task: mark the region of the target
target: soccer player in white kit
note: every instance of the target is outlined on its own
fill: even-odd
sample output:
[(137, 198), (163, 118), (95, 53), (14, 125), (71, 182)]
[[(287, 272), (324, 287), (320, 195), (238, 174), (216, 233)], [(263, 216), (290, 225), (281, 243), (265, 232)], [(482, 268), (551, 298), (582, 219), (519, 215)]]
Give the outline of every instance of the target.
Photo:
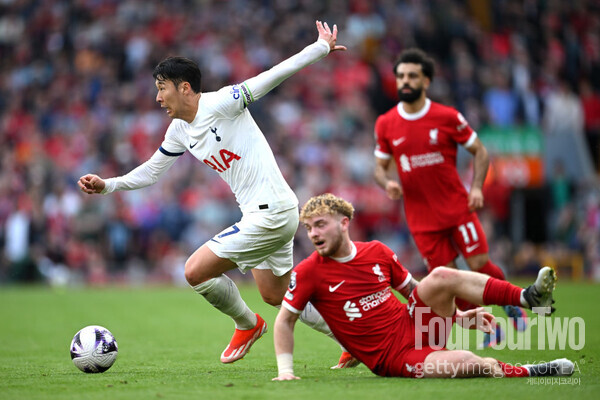
[[(316, 21), (318, 40), (273, 68), (243, 82), (222, 88), (216, 92), (201, 93), (201, 73), (196, 63), (186, 58), (174, 57), (167, 58), (156, 67), (153, 74), (158, 92), (155, 99), (173, 120), (168, 128), (161, 146), (150, 159), (124, 176), (107, 179), (91, 174), (81, 177), (77, 183), (83, 192), (107, 194), (119, 190), (133, 190), (152, 185), (186, 151), (217, 172), (229, 185), (235, 196), (243, 215), (239, 222), (227, 228), (197, 249), (185, 263), (185, 278), (196, 292), (202, 295), (216, 308), (234, 320), (236, 328), (230, 343), (220, 356), (223, 363), (231, 363), (244, 357), (253, 343), (267, 331), (267, 325), (259, 315), (252, 312), (241, 297), (235, 283), (223, 273), (237, 267), (243, 272), (251, 270), (263, 300), (269, 304), (279, 307), (288, 286), (293, 265), (293, 238), (298, 226), (298, 200), (280, 172), (271, 149), (247, 108), (250, 104), (259, 99), (299, 70), (323, 58), (333, 51), (346, 50), (345, 46), (337, 45), (337, 26), (330, 29), (327, 23)], [(310, 326), (333, 337), (329, 328), (317, 312), (310, 306), (310, 311), (304, 315), (304, 321)]]

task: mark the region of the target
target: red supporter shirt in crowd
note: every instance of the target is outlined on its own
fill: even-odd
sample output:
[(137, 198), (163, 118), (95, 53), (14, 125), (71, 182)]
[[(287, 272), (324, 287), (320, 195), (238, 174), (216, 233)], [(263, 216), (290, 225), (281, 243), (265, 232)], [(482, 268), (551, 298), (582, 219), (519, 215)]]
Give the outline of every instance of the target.
[(469, 212), (468, 207), (468, 194), (460, 179), (456, 167), (457, 143), (468, 147), (474, 142), (477, 136), (463, 116), (455, 109), (426, 99), (426, 103), (422, 110), (413, 114), (406, 113), (400, 103), (377, 119), (375, 126), (376, 145), (375, 156), (382, 159), (394, 159), (403, 190), (405, 211), (408, 225), (412, 232), (440, 231), (458, 225)]
[(293, 270), (290, 284), (282, 305), (290, 311), (299, 315), (309, 300), (323, 317), (340, 343), (353, 355), (360, 360), (370, 369), (376, 371), (380, 369), (387, 355), (398, 349), (398, 343), (407, 343), (400, 348), (414, 348), (414, 334), (407, 334), (402, 328), (402, 317), (407, 318), (406, 304), (401, 303), (391, 291), (391, 287), (400, 290), (411, 281), (412, 276), (398, 261), (396, 255), (386, 246), (377, 240), (370, 242), (353, 242), (353, 250), (351, 255), (343, 259), (335, 259), (321, 256), (316, 252), (303, 261)]

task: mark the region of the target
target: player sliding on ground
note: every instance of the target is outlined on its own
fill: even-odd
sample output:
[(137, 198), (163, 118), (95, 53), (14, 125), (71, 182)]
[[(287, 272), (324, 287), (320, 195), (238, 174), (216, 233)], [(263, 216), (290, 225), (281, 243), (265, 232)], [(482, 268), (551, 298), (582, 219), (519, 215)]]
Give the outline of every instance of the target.
[[(225, 87), (216, 92), (201, 93), (201, 73), (196, 63), (186, 58), (174, 57), (167, 58), (156, 67), (153, 74), (158, 92), (155, 99), (172, 119), (160, 147), (149, 160), (124, 176), (106, 179), (90, 174), (80, 177), (78, 184), (83, 192), (107, 194), (119, 190), (132, 190), (152, 185), (186, 151), (217, 172), (230, 186), (243, 214), (241, 221), (227, 228), (197, 249), (185, 263), (185, 278), (195, 291), (205, 297), (210, 304), (233, 319), (236, 328), (230, 343), (220, 356), (223, 363), (231, 363), (244, 357), (254, 342), (267, 331), (267, 325), (259, 315), (252, 312), (243, 300), (235, 284), (224, 273), (237, 267), (243, 272), (251, 270), (263, 300), (271, 305), (279, 306), (288, 285), (293, 264), (292, 250), (293, 238), (298, 226), (298, 200), (282, 176), (268, 143), (247, 108), (296, 72), (323, 58), (333, 51), (346, 50), (344, 46), (336, 45), (337, 27), (330, 29), (327, 23), (316, 21), (318, 40), (271, 69), (241, 83)], [(308, 306), (301, 319), (313, 328), (331, 336), (331, 332), (318, 313)]]
[[(325, 194), (311, 198), (302, 208), (300, 218), (316, 251), (294, 269), (290, 284), (274, 326), (274, 341), (279, 373), (275, 380), (287, 380), (298, 379), (293, 372), (293, 330), (299, 315), (309, 301), (321, 314), (341, 344), (355, 357), (377, 375), (407, 377), (474, 377), (478, 376), (515, 377), (540, 376), (565, 376), (573, 374), (574, 364), (565, 358), (542, 364), (522, 366), (506, 364), (493, 358), (480, 357), (469, 351), (443, 349), (454, 321), (467, 329), (480, 329), (485, 332), (491, 331), (494, 324), (494, 317), (480, 308), (464, 312), (456, 309), (455, 299), (459, 297), (474, 304), (491, 304), (520, 306), (528, 308), (542, 307), (544, 315), (552, 312), (552, 294), (556, 279), (554, 271), (548, 267), (542, 268), (534, 284), (524, 289), (505, 281), (479, 273), (442, 267), (434, 269), (421, 282), (417, 282), (399, 262), (391, 250), (380, 242), (353, 242), (349, 236), (349, 225), (355, 211), (350, 203), (331, 194)], [(442, 318), (449, 322), (444, 333), (437, 337), (438, 329), (431, 329), (429, 322), (435, 318)], [(409, 300), (407, 304), (401, 303), (391, 292), (392, 287)]]

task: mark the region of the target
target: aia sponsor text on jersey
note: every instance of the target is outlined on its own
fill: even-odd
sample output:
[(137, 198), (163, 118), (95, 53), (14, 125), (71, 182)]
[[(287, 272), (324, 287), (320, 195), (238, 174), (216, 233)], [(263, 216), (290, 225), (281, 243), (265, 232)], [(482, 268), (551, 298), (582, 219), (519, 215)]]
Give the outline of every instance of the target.
[(224, 172), (231, 167), (231, 163), (236, 160), (240, 160), (242, 157), (230, 151), (225, 149), (221, 149), (215, 158), (215, 155), (211, 155), (211, 160), (205, 159), (204, 158), (203, 162), (213, 169), (219, 172)]

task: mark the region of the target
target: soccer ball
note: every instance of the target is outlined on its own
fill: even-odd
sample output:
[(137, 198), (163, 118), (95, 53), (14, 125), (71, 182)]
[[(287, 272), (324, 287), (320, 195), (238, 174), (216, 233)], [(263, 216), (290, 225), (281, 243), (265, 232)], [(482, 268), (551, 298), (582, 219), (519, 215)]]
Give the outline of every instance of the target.
[(76, 367), (86, 373), (100, 373), (109, 369), (114, 363), (116, 359), (118, 351), (117, 343), (111, 332), (102, 326), (92, 325), (85, 327), (76, 333), (71, 343), (70, 350), (71, 358)]

